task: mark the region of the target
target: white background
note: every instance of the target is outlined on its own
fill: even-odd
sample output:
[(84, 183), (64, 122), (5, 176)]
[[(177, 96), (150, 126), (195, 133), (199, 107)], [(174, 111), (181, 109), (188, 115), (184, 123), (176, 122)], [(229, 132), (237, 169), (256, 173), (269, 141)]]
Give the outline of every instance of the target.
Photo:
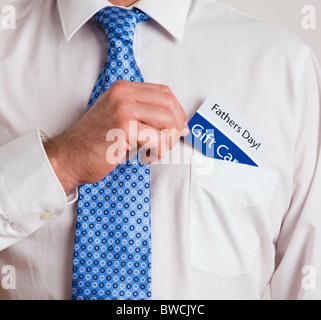
[[(242, 11), (277, 25), (280, 25), (294, 32), (295, 33), (312, 48), (318, 59), (321, 65), (321, 0), (221, 0), (221, 2), (239, 9)], [(314, 7), (316, 11), (316, 29), (305, 30), (302, 26), (302, 21), (306, 15), (302, 13), (302, 8), (307, 5), (310, 5)]]

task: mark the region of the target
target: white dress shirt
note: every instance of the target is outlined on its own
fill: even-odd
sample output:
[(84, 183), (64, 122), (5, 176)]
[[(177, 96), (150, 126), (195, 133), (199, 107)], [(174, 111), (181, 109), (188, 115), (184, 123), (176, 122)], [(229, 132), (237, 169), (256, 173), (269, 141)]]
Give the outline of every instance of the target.
[[(314, 55), (304, 43), (289, 31), (266, 23), (213, 0), (141, 0), (135, 5), (151, 16), (151, 21), (138, 24), (134, 42), (136, 58), (146, 82), (165, 84), (170, 87), (191, 119), (204, 100), (213, 93), (225, 102), (270, 143), (270, 150), (258, 168), (205, 157), (182, 140), (162, 163), (153, 164), (151, 169), (152, 189), (152, 299), (261, 299), (270, 282), (272, 299), (321, 299), (321, 192), (320, 122), (321, 72)], [(91, 18), (100, 8), (111, 4), (105, 0), (22, 0), (9, 3), (15, 6), (17, 17), (16, 30), (0, 30), (0, 129), (0, 299), (71, 299), (73, 246), (77, 203), (77, 193), (66, 195), (48, 161), (42, 143), (43, 139), (61, 134), (84, 115), (93, 88), (106, 59), (106, 38), (102, 28)], [(9, 289), (2, 284), (6, 265), (15, 269), (15, 286)], [(214, 168), (209, 172), (201, 175), (193, 153)]]

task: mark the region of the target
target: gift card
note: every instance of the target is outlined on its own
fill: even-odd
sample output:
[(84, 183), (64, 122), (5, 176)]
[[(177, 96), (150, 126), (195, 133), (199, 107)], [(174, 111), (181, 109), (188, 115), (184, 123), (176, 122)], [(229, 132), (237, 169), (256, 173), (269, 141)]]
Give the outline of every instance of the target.
[(264, 158), (270, 147), (268, 142), (251, 126), (237, 113), (219, 98), (212, 94), (202, 105), (190, 121), (189, 124), (190, 134), (184, 138), (190, 143), (208, 157), (222, 160), (232, 162), (245, 164), (253, 166), (258, 166)]

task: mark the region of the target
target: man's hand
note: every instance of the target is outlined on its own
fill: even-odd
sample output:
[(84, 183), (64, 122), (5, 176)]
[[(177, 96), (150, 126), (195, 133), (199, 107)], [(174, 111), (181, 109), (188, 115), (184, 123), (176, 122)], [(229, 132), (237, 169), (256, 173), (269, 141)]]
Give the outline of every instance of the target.
[[(122, 161), (114, 160), (126, 158), (131, 150), (136, 150), (142, 147), (147, 150), (141, 158), (145, 164), (163, 157), (168, 149), (172, 149), (180, 137), (188, 134), (187, 118), (184, 111), (171, 91), (167, 86), (144, 83), (136, 83), (122, 80), (116, 82), (99, 98), (94, 106), (70, 129), (44, 146), (52, 166), (65, 191), (69, 191), (75, 187), (85, 183), (93, 183), (99, 181), (109, 174)], [(108, 139), (108, 134), (120, 132), (115, 142)], [(131, 132), (130, 127), (134, 123), (137, 128), (135, 133)], [(108, 153), (108, 149), (117, 151), (114, 158), (114, 152)]]

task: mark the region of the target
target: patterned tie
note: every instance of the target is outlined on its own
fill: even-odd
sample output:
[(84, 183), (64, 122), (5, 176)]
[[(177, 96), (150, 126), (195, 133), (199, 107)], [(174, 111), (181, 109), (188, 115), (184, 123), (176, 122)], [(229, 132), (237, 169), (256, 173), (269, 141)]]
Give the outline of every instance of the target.
[[(151, 298), (151, 261), (150, 206), (150, 166), (141, 164), (137, 156), (126, 163), (120, 165), (111, 173), (101, 181), (93, 184), (86, 184), (79, 187), (79, 196), (75, 243), (73, 273), (73, 299), (102, 300), (139, 299), (146, 300)], [(98, 79), (89, 102), (89, 108), (94, 105), (99, 96), (109, 88), (113, 82), (121, 79), (137, 82), (143, 82), (143, 78), (135, 60), (133, 50), (133, 42), (136, 24), (150, 19), (147, 15), (136, 9), (132, 11), (116, 7), (106, 7), (97, 13), (94, 17), (105, 30), (108, 41), (108, 59)]]

